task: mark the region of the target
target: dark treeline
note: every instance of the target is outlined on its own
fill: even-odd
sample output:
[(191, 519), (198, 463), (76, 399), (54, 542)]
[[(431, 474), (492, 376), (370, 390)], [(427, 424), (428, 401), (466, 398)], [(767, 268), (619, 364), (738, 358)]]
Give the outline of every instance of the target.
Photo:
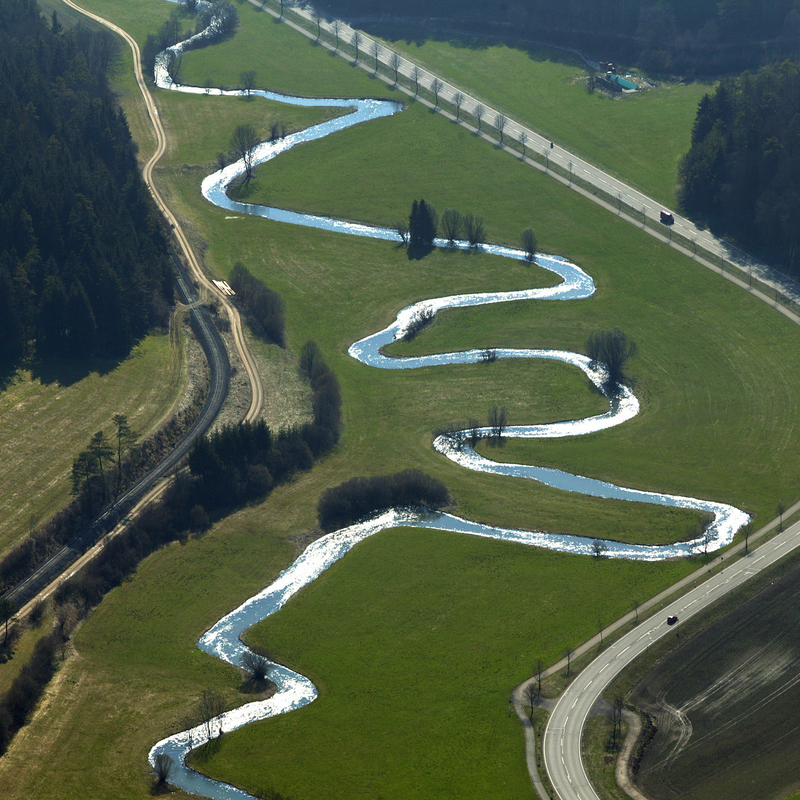
[(323, 531), (330, 532), (352, 524), (377, 511), (397, 506), (424, 506), (430, 509), (440, 508), (450, 503), (450, 496), (443, 483), (417, 470), (407, 470), (396, 474), (370, 478), (358, 477), (325, 491), (321, 497), (318, 506), (318, 521)]
[(5, 0), (0, 5), (0, 187), (0, 362), (8, 365), (34, 353), (41, 357), (125, 356), (135, 340), (155, 324), (164, 325), (172, 297), (172, 279), (165, 238), (157, 212), (138, 171), (133, 143), (124, 116), (114, 103), (105, 74), (114, 57), (111, 35), (81, 29), (54, 34), (42, 19), (33, 0)]
[(692, 144), (680, 167), (680, 201), (687, 213), (695, 218), (709, 223), (715, 231), (733, 237), (740, 244), (795, 275), (800, 272), (800, 140), (798, 125), (800, 110), (800, 70), (797, 62), (786, 62), (763, 69), (755, 74), (745, 73), (739, 77), (723, 80), (713, 94), (701, 100), (692, 134)]
[(657, 72), (716, 74), (722, 71), (740, 70), (800, 53), (800, 13), (794, 0), (627, 0), (614, 4), (599, 3), (594, 0), (568, 0), (559, 4), (549, 0), (506, 0), (500, 4), (489, 0), (473, 0), (467, 4), (456, 0), (322, 0), (318, 5), (329, 14), (351, 20), (365, 28), (389, 37), (400, 33), (418, 39), (429, 35), (468, 39), (474, 35), (482, 45), (496, 39), (532, 41), (579, 49), (593, 58), (639, 64)]
[(257, 333), (269, 341), (284, 347), (285, 341), (284, 304), (279, 294), (267, 287), (252, 275), (241, 262), (237, 262), (232, 269), (229, 278), (229, 284), (236, 294), (235, 300), (244, 310)]
[(0, 696), (0, 756), (5, 753), (14, 735), (26, 722), (55, 671), (57, 657), (69, 637), (71, 619), (63, 618), (60, 625), (37, 642), (30, 660), (25, 664), (4, 695)]

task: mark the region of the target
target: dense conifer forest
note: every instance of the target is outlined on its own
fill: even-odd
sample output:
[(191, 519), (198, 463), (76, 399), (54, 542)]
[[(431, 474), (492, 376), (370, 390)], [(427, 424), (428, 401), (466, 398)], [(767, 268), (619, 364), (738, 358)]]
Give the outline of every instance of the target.
[(548, 0), (471, 0), (466, 3), (453, 0), (356, 0), (320, 0), (315, 4), (332, 15), (350, 19), (369, 30), (384, 21), (392, 27), (380, 29), (386, 35), (406, 35), (410, 38), (433, 36), (476, 36), (476, 45), (489, 43), (494, 38), (539, 42), (580, 49), (591, 57), (641, 65), (654, 71), (681, 74), (718, 74), (722, 71), (740, 70), (800, 53), (800, 12), (794, 0), (623, 0), (617, 3), (603, 3), (592, 0), (569, 0), (559, 3)]
[(45, 23), (34, 0), (4, 0), (0, 5), (0, 186), (0, 362), (6, 369), (26, 357), (122, 357), (151, 326), (164, 323), (172, 295), (172, 281), (165, 236), (155, 207), (137, 169), (134, 146), (123, 113), (115, 104), (106, 76), (115, 56), (112, 35), (85, 30), (61, 31), (56, 17)]
[(695, 218), (708, 222), (714, 231), (732, 237), (745, 248), (754, 251), (794, 275), (800, 273), (800, 99), (800, 66), (789, 61), (722, 81), (714, 93), (702, 99), (693, 129), (691, 149), (682, 160), (680, 197), (684, 209)]

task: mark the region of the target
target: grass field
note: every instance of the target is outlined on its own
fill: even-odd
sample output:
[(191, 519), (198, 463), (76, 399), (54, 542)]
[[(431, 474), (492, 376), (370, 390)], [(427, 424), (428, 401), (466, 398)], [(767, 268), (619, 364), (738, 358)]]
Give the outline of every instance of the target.
[[(316, 500), (325, 489), (350, 477), (418, 467), (446, 481), (460, 514), (486, 522), (647, 541), (678, 539), (695, 521), (693, 515), (575, 497), (519, 481), (466, 472), (431, 451), (432, 429), (451, 421), (481, 415), (493, 403), (506, 404), (513, 424), (595, 414), (604, 405), (579, 372), (558, 364), (502, 362), (397, 374), (369, 369), (345, 355), (350, 342), (383, 326), (412, 300), (475, 289), (504, 289), (546, 284), (553, 279), (539, 269), (482, 255), (436, 252), (417, 262), (393, 245), (233, 216), (209, 206), (196, 192), (204, 171), (172, 164), (158, 173), (178, 211), (208, 245), (204, 259), (221, 276), (239, 259), (285, 298), (290, 349), (314, 337), (342, 383), (345, 420), (343, 444), (311, 472), (276, 490), (267, 502), (222, 520), (205, 536), (157, 552), (87, 620), (75, 641), (78, 654), (63, 667), (40, 713), (0, 764), (0, 782), (9, 798), (85, 798), (142, 798), (148, 794), (147, 751), (160, 737), (177, 730), (203, 689), (223, 691), (230, 705), (242, 702), (239, 673), (198, 652), (194, 642), (217, 619), (272, 579), (295, 556), (295, 543), (314, 534)], [(800, 364), (797, 330), (763, 305), (508, 156), (485, 146), (441, 117), (415, 109), (297, 150), (260, 173), (258, 191), (291, 206), (391, 224), (418, 196), (485, 215), (490, 239), (515, 243), (522, 228), (533, 223), (544, 250), (570, 257), (594, 276), (599, 293), (585, 302), (516, 304), (448, 313), (415, 340), (392, 348), (405, 354), (477, 346), (562, 347), (581, 350), (589, 331), (619, 324), (639, 343), (640, 354), (630, 366), (643, 407), (640, 417), (620, 428), (573, 442), (548, 442), (519, 454), (625, 483), (737, 502), (766, 519), (779, 499), (793, 499), (800, 458), (793, 409)], [(206, 769), (252, 788), (268, 785), (296, 797), (530, 797), (519, 724), (507, 714), (509, 692), (539, 658), (549, 662), (596, 631), (598, 616), (609, 621), (694, 569), (691, 563), (637, 564), (579, 558), (435, 532), (400, 530), (381, 534), (358, 548), (251, 635), (278, 658), (311, 676), (322, 697), (305, 710), (230, 735)], [(183, 74), (235, 83), (241, 69), (253, 68), (289, 92), (353, 95), (386, 88), (242, 5), (243, 27), (232, 42), (185, 57)], [(202, 154), (219, 151), (231, 135), (223, 115), (197, 110), (191, 126), (207, 124)], [(96, 8), (117, 14), (120, 0), (95, 1)], [(173, 133), (189, 118), (174, 112)], [(168, 114), (174, 94), (158, 98)]]
[(689, 148), (691, 130), (700, 97), (713, 90), (713, 83), (661, 83), (654, 89), (613, 99), (600, 92), (590, 95), (581, 79), (587, 72), (579, 58), (548, 49), (531, 47), (529, 51), (504, 45), (488, 46), (474, 41), (470, 46), (456, 41), (447, 42), (429, 39), (421, 43), (390, 39), (387, 46), (400, 52), (474, 96), (530, 127), (561, 146), (603, 168), (669, 206), (674, 206), (678, 160)]
[(71, 462), (98, 429), (111, 433), (113, 414), (126, 414), (131, 425), (142, 435), (150, 433), (171, 414), (187, 384), (180, 354), (173, 349), (168, 335), (154, 335), (145, 338), (122, 363), (97, 360), (66, 365), (55, 372), (38, 370), (20, 371), (0, 395), (0, 482), (4, 488), (0, 496), (0, 555), (29, 533), (32, 526), (48, 518), (69, 499), (70, 487)]

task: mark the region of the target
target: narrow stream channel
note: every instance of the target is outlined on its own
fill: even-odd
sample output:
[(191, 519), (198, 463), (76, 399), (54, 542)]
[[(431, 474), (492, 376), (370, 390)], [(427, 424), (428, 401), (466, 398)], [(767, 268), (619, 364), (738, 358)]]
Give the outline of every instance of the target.
[[(197, 643), (202, 650), (237, 667), (247, 648), (241, 638), (247, 629), (280, 609), (287, 601), (360, 542), (378, 532), (397, 527), (429, 528), (509, 541), (568, 553), (590, 555), (594, 552), (594, 538), (492, 527), (447, 514), (416, 509), (391, 509), (371, 519), (327, 535), (313, 542), (274, 582), (215, 624)], [(653, 561), (688, 556), (725, 547), (750, 517), (732, 506), (686, 497), (635, 490), (549, 468), (490, 461), (469, 446), (466, 430), (437, 437), (433, 445), (438, 452), (467, 469), (534, 480), (554, 488), (592, 496), (691, 509), (714, 515), (707, 529), (708, 543), (702, 538), (661, 546), (648, 546), (601, 540), (607, 557)], [(537, 254), (536, 264), (562, 278), (555, 287), (508, 292), (466, 294), (426, 300), (401, 310), (387, 328), (351, 345), (348, 354), (367, 366), (383, 369), (404, 369), (480, 362), (484, 351), (475, 350), (396, 359), (382, 354), (380, 348), (404, 336), (413, 317), (423, 310), (434, 314), (443, 309), (524, 300), (575, 300), (588, 298), (596, 291), (592, 279), (582, 269), (562, 258)], [(313, 701), (318, 693), (309, 679), (278, 664), (271, 664), (269, 675), (278, 691), (268, 700), (249, 703), (226, 713), (205, 724), (161, 740), (148, 753), (151, 766), (159, 753), (168, 755), (176, 762), (170, 783), (192, 794), (218, 799), (253, 797), (244, 791), (207, 777), (185, 766), (187, 754), (223, 732), (230, 732), (252, 722), (295, 710)], [(504, 438), (555, 438), (588, 434), (621, 424), (638, 414), (640, 404), (631, 390), (624, 386), (612, 399), (605, 390), (606, 368), (583, 355), (565, 351), (522, 349), (496, 349), (497, 358), (555, 359), (580, 369), (609, 400), (609, 411), (587, 419), (506, 428)], [(301, 98), (255, 89), (249, 94), (296, 106), (352, 108), (351, 113), (289, 135), (279, 141), (261, 143), (254, 152), (253, 165), (265, 163), (293, 147), (361, 123), (400, 112), (403, 104), (387, 100)], [(223, 209), (292, 224), (396, 242), (401, 241), (397, 231), (231, 200), (226, 193), (232, 181), (245, 172), (242, 160), (205, 178), (201, 192), (210, 201)], [(178, 85), (170, 79), (168, 67), (170, 60), (191, 48), (202, 46), (214, 25), (213, 18), (208, 29), (158, 55), (154, 79), (158, 88), (200, 95), (240, 97), (245, 92)], [(513, 248), (487, 244), (480, 249), (498, 256), (523, 260), (526, 254)], [(457, 242), (456, 247), (468, 248), (467, 242)], [(488, 436), (488, 427), (479, 432)]]

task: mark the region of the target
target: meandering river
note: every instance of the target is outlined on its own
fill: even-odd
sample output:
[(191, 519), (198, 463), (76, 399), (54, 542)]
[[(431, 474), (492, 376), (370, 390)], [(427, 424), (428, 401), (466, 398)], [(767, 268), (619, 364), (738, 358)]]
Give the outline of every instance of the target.
[[(443, 513), (412, 509), (392, 509), (370, 519), (315, 540), (274, 582), (219, 621), (199, 640), (199, 648), (236, 666), (247, 649), (240, 637), (248, 628), (279, 610), (285, 602), (360, 542), (379, 531), (402, 526), (429, 528), (503, 540), (587, 556), (594, 554), (595, 538), (492, 527)], [(692, 509), (713, 515), (704, 537), (662, 546), (646, 546), (603, 540), (601, 544), (606, 557), (651, 560), (688, 556), (727, 545), (749, 516), (732, 506), (686, 497), (631, 489), (553, 469), (528, 465), (494, 462), (480, 454), (469, 445), (466, 430), (437, 437), (433, 445), (438, 452), (467, 469), (534, 480), (554, 488), (599, 497)], [(516, 301), (566, 301), (588, 298), (596, 291), (591, 277), (574, 264), (556, 256), (537, 254), (535, 263), (562, 279), (554, 287), (508, 292), (466, 294), (429, 299), (403, 309), (388, 327), (351, 345), (348, 354), (369, 367), (383, 369), (412, 369), (438, 365), (475, 363), (482, 359), (484, 351), (474, 350), (405, 358), (386, 357), (380, 350), (386, 345), (405, 336), (412, 318), (423, 311), (435, 314), (443, 309)], [(249, 703), (194, 728), (163, 739), (148, 754), (152, 765), (157, 754), (170, 755), (176, 766), (169, 782), (190, 793), (220, 800), (252, 797), (248, 793), (200, 774), (184, 765), (187, 754), (221, 732), (231, 732), (246, 724), (300, 708), (316, 699), (316, 689), (308, 679), (276, 663), (268, 672), (278, 691), (268, 700)], [(508, 427), (502, 435), (509, 438), (553, 438), (584, 435), (621, 424), (638, 414), (639, 404), (633, 392), (624, 386), (612, 397), (606, 392), (606, 368), (583, 355), (565, 351), (526, 349), (496, 349), (497, 358), (542, 358), (560, 361), (581, 370), (609, 400), (609, 411), (594, 417), (546, 424)], [(261, 143), (253, 153), (253, 166), (264, 163), (297, 146), (367, 121), (401, 112), (402, 104), (386, 100), (294, 97), (255, 89), (250, 94), (294, 106), (351, 108), (350, 113), (271, 142)], [(223, 209), (282, 222), (371, 238), (400, 242), (399, 234), (394, 230), (234, 201), (227, 196), (227, 188), (245, 169), (242, 160), (207, 177), (202, 184), (202, 195)], [(241, 96), (244, 92), (179, 85), (170, 78), (168, 65), (174, 57), (205, 42), (214, 23), (213, 19), (208, 29), (158, 55), (154, 79), (158, 88), (198, 95)], [(488, 244), (480, 249), (501, 257), (525, 260), (524, 251)], [(467, 242), (457, 242), (456, 247), (467, 248)], [(490, 435), (486, 427), (479, 434)]]

